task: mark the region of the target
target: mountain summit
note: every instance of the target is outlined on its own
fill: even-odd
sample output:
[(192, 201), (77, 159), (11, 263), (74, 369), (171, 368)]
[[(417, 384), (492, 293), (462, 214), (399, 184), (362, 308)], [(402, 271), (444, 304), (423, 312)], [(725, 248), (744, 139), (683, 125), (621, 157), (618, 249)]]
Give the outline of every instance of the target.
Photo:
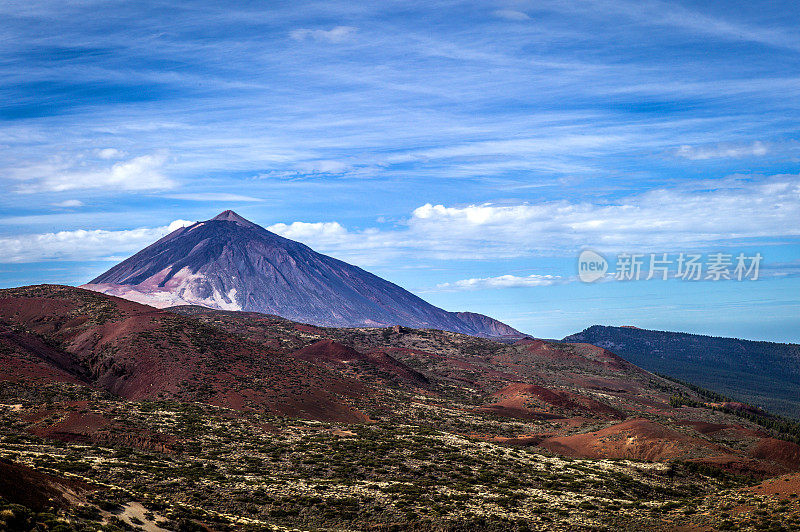
[(224, 310), (236, 310), (275, 314), (292, 320), (324, 326), (344, 327), (401, 325), (410, 327), (439, 329), (485, 337), (522, 337), (521, 333), (497, 320), (478, 314), (449, 312), (430, 304), (400, 287), (360, 268), (314, 251), (306, 245), (277, 235), (249, 221), (229, 209), (211, 219), (178, 229), (102, 274), (82, 287), (161, 308), (178, 305), (195, 305)]

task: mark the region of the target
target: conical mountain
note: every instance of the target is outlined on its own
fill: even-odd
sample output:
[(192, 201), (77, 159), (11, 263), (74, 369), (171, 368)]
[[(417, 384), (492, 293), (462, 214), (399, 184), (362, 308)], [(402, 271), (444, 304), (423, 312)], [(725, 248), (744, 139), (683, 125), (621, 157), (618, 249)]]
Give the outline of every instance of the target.
[(344, 327), (400, 325), (417, 328), (431, 328), (489, 337), (524, 335), (505, 324), (481, 315), (449, 312), (430, 304), (402, 288), (362, 269), (314, 251), (306, 245), (277, 235), (228, 210), (211, 219), (178, 229), (102, 274), (83, 287), (161, 308), (189, 304), (225, 310), (238, 310), (275, 314), (292, 320), (324, 326)]

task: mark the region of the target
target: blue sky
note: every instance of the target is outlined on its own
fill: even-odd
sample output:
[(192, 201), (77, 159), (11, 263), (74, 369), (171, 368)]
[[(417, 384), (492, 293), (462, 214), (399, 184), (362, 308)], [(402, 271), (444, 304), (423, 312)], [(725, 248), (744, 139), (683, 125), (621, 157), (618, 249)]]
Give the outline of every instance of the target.
[[(384, 2), (367, 4), (351, 2), (183, 2), (177, 5), (146, 2), (11, 2), (0, 3), (0, 246), (0, 286), (53, 282), (80, 285), (175, 227), (231, 208), (264, 226), (381, 275), (448, 309), (484, 312), (540, 337), (562, 337), (597, 322), (780, 341), (800, 341), (800, 131), (800, 16), (793, 2)], [(608, 281), (589, 285), (575, 281), (577, 255), (586, 247), (601, 252), (612, 262), (618, 252), (763, 254), (759, 281)]]

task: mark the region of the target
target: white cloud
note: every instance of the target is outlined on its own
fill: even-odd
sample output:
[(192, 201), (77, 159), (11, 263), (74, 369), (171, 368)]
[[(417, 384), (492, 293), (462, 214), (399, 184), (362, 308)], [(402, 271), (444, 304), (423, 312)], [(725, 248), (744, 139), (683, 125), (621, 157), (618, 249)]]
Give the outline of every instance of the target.
[(23, 263), (56, 260), (82, 261), (87, 260), (117, 260), (116, 255), (136, 252), (178, 228), (195, 223), (184, 220), (176, 220), (167, 226), (114, 231), (102, 230), (78, 230), (0, 238), (0, 262), (9, 263)]
[(166, 160), (166, 153), (159, 152), (154, 154), (137, 157), (126, 161), (117, 162), (108, 168), (87, 168), (75, 161), (65, 162), (57, 160), (47, 163), (20, 168), (13, 171), (11, 177), (22, 182), (16, 189), (18, 193), (59, 192), (73, 190), (103, 188), (113, 190), (136, 191), (152, 191), (174, 188), (176, 183), (164, 175), (162, 170)]
[(267, 227), (268, 230), (290, 239), (297, 240), (302, 242), (313, 241), (318, 244), (327, 242), (330, 243), (337, 243), (350, 234), (346, 230), (339, 222), (318, 222), (314, 223), (300, 222), (294, 222), (290, 224), (278, 223)]
[(526, 13), (520, 11), (509, 9), (502, 9), (492, 12), (496, 17), (515, 21), (523, 21), (531, 19)]
[(297, 168), (300, 173), (308, 174), (319, 173), (329, 173), (336, 174), (343, 173), (352, 167), (348, 164), (341, 161), (331, 160), (316, 160), (312, 161), (302, 162), (297, 164)]
[(119, 159), (125, 156), (127, 154), (124, 152), (113, 148), (97, 149), (95, 154), (101, 159), (108, 160), (115, 159)]
[(163, 196), (166, 198), (201, 202), (205, 201), (220, 202), (228, 201), (233, 202), (260, 202), (264, 199), (254, 197), (227, 193), (186, 193), (184, 194), (171, 194)]
[(313, 29), (302, 28), (291, 31), (290, 34), (291, 38), (300, 41), (306, 40), (325, 41), (335, 43), (344, 41), (352, 37), (358, 29), (350, 26), (337, 26), (329, 30)]
[[(191, 221), (187, 220), (178, 219), (173, 221), (167, 226), (165, 234), (168, 234), (182, 227), (186, 227), (196, 223)], [(155, 230), (160, 231), (160, 227)]]
[(460, 280), (450, 283), (437, 284), (437, 288), (447, 290), (467, 290), (494, 289), (516, 287), (524, 287), (549, 286), (558, 283), (563, 282), (562, 278), (558, 276), (533, 274), (526, 276), (517, 276), (509, 274), (495, 277), (475, 278)]
[(83, 206), (84, 204), (81, 200), (72, 199), (71, 200), (67, 200), (55, 203), (51, 203), (51, 206), (62, 208), (75, 208)]
[(800, 227), (791, 221), (800, 218), (800, 179), (796, 176), (778, 176), (759, 182), (732, 180), (716, 183), (716, 190), (698, 188), (656, 189), (640, 195), (624, 198), (614, 203), (596, 204), (564, 201), (506, 206), (489, 204), (449, 207), (427, 204), (414, 210), (408, 224), (413, 233), (427, 236), (432, 241), (448, 241), (466, 248), (468, 243), (484, 241), (496, 252), (514, 256), (540, 251), (575, 249), (581, 246), (597, 246), (607, 249), (640, 248), (717, 245), (736, 239), (800, 235)]
[[(351, 230), (336, 221), (277, 223), (266, 228), (288, 238), (302, 242), (319, 251), (362, 266), (392, 263), (409, 257), (448, 260), (504, 259), (542, 254), (569, 256), (584, 248), (607, 252), (632, 251), (667, 252), (691, 249), (711, 249), (764, 239), (771, 240), (800, 237), (800, 175), (777, 175), (766, 178), (733, 177), (723, 180), (697, 182), (679, 187), (657, 189), (611, 202), (578, 202), (562, 201), (501, 205), (488, 203), (462, 206), (425, 204), (413, 210), (408, 219), (390, 229), (374, 228)], [(0, 255), (16, 262), (53, 257), (75, 260), (134, 251), (149, 244), (169, 228), (157, 228), (118, 232), (83, 231), (11, 237), (0, 240)], [(502, 277), (490, 282), (486, 279), (464, 280), (478, 285), (523, 282), (516, 279)], [(536, 276), (524, 282), (537, 283)]]
[(756, 141), (751, 144), (723, 144), (699, 146), (683, 145), (675, 150), (676, 156), (692, 160), (701, 160), (721, 158), (739, 158), (755, 156), (764, 156), (769, 152), (769, 148), (762, 141)]
[(403, 255), (441, 259), (500, 259), (541, 254), (567, 255), (585, 247), (607, 251), (662, 251), (729, 246), (744, 240), (790, 238), (800, 236), (800, 178), (796, 175), (779, 175), (755, 180), (738, 178), (708, 182), (698, 182), (691, 186), (658, 189), (606, 203), (560, 201), (512, 205), (483, 204), (456, 206), (426, 204), (416, 208), (402, 226), (393, 230), (368, 229), (352, 232), (337, 222), (274, 224), (270, 229), (290, 238), (302, 241), (320, 251), (363, 264), (387, 263)]

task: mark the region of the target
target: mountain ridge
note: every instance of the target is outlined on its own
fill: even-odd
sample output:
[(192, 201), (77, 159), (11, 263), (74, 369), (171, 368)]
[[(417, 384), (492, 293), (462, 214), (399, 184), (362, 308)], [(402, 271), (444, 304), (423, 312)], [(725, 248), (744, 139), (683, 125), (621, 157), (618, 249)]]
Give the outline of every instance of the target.
[(564, 342), (585, 342), (614, 351), (636, 365), (648, 370), (684, 380), (785, 415), (800, 417), (800, 403), (795, 392), (800, 384), (800, 344), (783, 343), (634, 328), (594, 325), (581, 332), (565, 337)]

